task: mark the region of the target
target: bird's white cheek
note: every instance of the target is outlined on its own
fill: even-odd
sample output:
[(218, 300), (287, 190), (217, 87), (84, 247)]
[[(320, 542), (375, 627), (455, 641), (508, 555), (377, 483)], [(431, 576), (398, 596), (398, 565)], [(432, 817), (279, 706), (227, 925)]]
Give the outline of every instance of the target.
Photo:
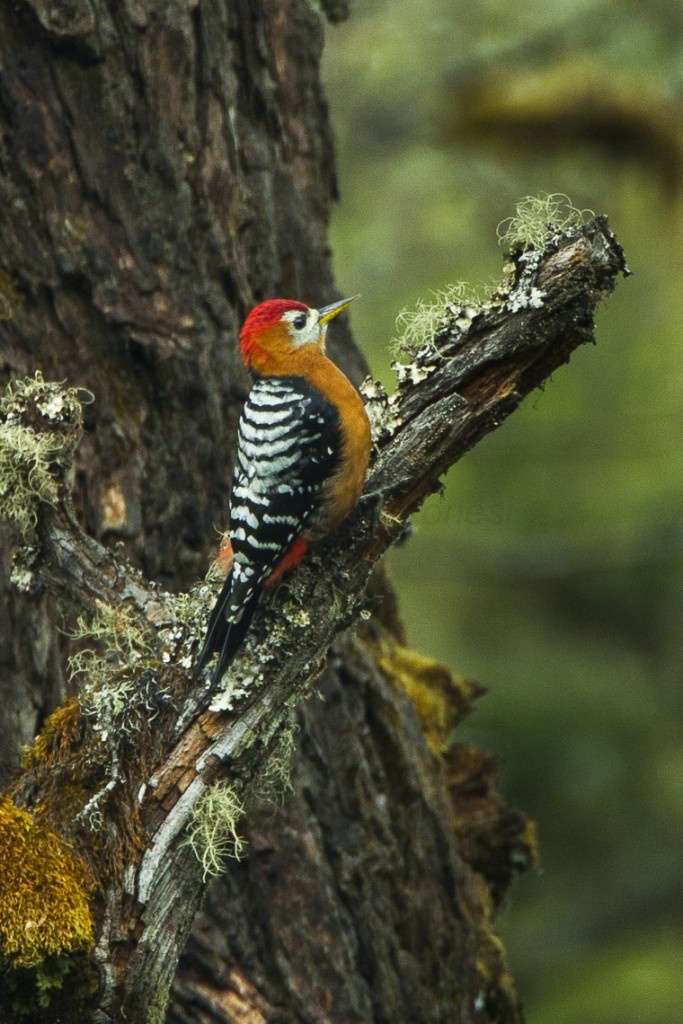
[(298, 348), (311, 344), (319, 344), (324, 345), (326, 330), (326, 325), (321, 329), (317, 324), (313, 324), (300, 331), (290, 330), (290, 334), (293, 344)]

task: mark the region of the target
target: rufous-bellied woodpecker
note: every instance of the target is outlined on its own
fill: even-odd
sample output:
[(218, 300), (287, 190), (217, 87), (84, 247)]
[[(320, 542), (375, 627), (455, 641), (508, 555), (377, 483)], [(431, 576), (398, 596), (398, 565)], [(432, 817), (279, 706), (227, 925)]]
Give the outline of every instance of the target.
[(358, 296), (315, 309), (295, 300), (274, 299), (262, 303), (248, 315), (240, 335), (242, 357), (254, 380), (240, 418), (229, 517), (229, 543), (222, 548), (218, 560), (231, 561), (229, 572), (209, 620), (206, 637), (193, 674), (196, 678), (215, 651), (219, 654), (212, 681), (220, 680), (245, 636), (262, 592), (300, 561), (311, 542), (333, 531), (356, 505), (364, 484), (371, 448), (370, 425), (362, 399), (348, 379), (325, 354), (325, 341), (328, 323)]

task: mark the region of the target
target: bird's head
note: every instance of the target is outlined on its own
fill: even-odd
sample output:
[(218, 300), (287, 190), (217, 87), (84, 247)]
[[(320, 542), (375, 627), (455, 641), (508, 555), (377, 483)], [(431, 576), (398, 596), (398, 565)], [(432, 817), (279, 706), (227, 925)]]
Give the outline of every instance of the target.
[(246, 366), (257, 373), (277, 372), (279, 366), (287, 366), (287, 360), (306, 346), (315, 346), (323, 353), (328, 323), (358, 297), (358, 295), (316, 309), (294, 300), (278, 299), (269, 300), (254, 308), (247, 317), (240, 334), (242, 356)]

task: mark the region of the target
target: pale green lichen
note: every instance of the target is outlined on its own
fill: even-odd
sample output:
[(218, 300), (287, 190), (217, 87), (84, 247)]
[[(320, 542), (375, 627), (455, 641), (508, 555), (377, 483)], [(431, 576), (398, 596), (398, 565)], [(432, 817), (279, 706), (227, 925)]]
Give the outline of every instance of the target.
[(271, 803), (282, 796), (284, 792), (293, 788), (291, 782), (292, 767), (296, 745), (296, 736), (298, 729), (295, 713), (293, 711), (285, 721), (264, 763), (262, 772), (255, 781), (250, 793), (250, 803), (261, 804)]
[[(70, 634), (73, 639), (93, 639), (101, 642), (109, 656), (115, 655), (117, 664), (131, 666), (152, 654), (151, 633), (143, 627), (140, 619), (124, 606), (113, 606), (97, 600), (95, 613), (89, 616), (80, 616)], [(84, 672), (85, 668), (79, 659), (93, 652), (82, 651), (72, 659), (72, 674)]]
[(185, 843), (191, 846), (203, 869), (204, 879), (221, 874), (229, 858), (240, 859), (245, 844), (237, 830), (237, 825), (244, 812), (243, 805), (233, 788), (227, 783), (217, 783), (205, 792), (196, 804), (187, 828), (187, 835)]
[(103, 740), (107, 739), (114, 728), (124, 733), (131, 733), (137, 724), (141, 708), (148, 706), (143, 689), (144, 671), (154, 659), (151, 633), (145, 629), (138, 617), (125, 607), (108, 605), (97, 601), (97, 610), (93, 615), (79, 618), (71, 635), (73, 639), (97, 641), (97, 648), (83, 648), (71, 656), (68, 663), (69, 676), (72, 681), (82, 676), (81, 703), (83, 714), (91, 719), (93, 727)]
[(31, 545), (23, 544), (17, 546), (12, 550), (10, 581), (15, 588), (21, 592), (28, 594), (35, 592), (39, 584), (36, 568), (39, 557), (39, 548)]
[[(79, 808), (74, 818), (94, 832), (104, 831), (111, 816), (104, 809), (119, 806), (129, 798), (131, 783), (139, 766), (138, 758), (144, 760), (154, 743), (154, 720), (173, 700), (171, 689), (160, 682), (161, 661), (157, 653), (154, 633), (144, 620), (130, 608), (97, 602), (95, 613), (79, 619), (71, 635), (74, 639), (93, 641), (69, 658), (68, 669), (72, 680), (81, 680), (79, 702), (87, 737), (82, 753), (84, 764), (97, 769), (100, 785)], [(112, 842), (108, 848), (113, 872), (119, 871), (126, 847), (139, 843), (140, 831), (136, 810), (128, 808), (121, 818), (127, 830), (124, 842)], [(133, 762), (130, 755), (132, 737), (139, 756)]]
[(538, 195), (526, 197), (517, 204), (515, 215), (504, 220), (498, 226), (497, 233), (500, 244), (508, 249), (527, 248), (541, 249), (555, 236), (579, 227), (594, 214), (592, 210), (581, 210), (575, 207), (567, 195), (560, 193), (542, 193)]
[(56, 502), (58, 491), (57, 483), (52, 473), (52, 462), (62, 446), (60, 439), (48, 434), (39, 434), (24, 425), (4, 423), (0, 435), (0, 504), (4, 517), (13, 522), (24, 536), (28, 535), (37, 523), (37, 508), (42, 501), (52, 505)]
[(252, 689), (263, 684), (265, 680), (259, 665), (244, 657), (244, 653), (248, 650), (247, 645), (248, 639), (240, 651), (240, 658), (239, 677), (234, 673), (231, 665), (223, 678), (220, 689), (212, 698), (209, 708), (212, 712), (234, 711), (236, 707), (243, 699), (247, 697)]
[(216, 590), (204, 583), (188, 592), (170, 593), (163, 593), (163, 602), (164, 618), (159, 624), (158, 639), (161, 651), (161, 659), (164, 664), (174, 663), (185, 669), (191, 669), (197, 654), (196, 647), (196, 637), (203, 635), (210, 612), (216, 600)]
[(10, 382), (0, 400), (0, 507), (3, 517), (11, 521), (26, 538), (36, 526), (39, 504), (44, 503), (54, 505), (59, 495), (59, 476), (56, 471), (68, 466), (82, 432), (82, 416), (78, 390), (64, 387), (63, 383), (47, 382), (38, 371), (34, 377)]
[(484, 288), (478, 290), (469, 284), (461, 281), (453, 284), (444, 289), (434, 291), (430, 300), (418, 300), (414, 309), (405, 309), (400, 312), (396, 320), (398, 334), (390, 344), (395, 355), (413, 355), (426, 345), (432, 342), (436, 336), (447, 328), (454, 317), (466, 316), (473, 311), (477, 312), (488, 294)]
[[(474, 287), (464, 282), (458, 282), (432, 293), (431, 299), (419, 300), (414, 309), (404, 309), (396, 319), (397, 335), (390, 344), (395, 355), (414, 358), (419, 354), (420, 358), (409, 365), (394, 364), (400, 382), (417, 383), (429, 375), (432, 369), (430, 351), (438, 361), (438, 348), (435, 342), (444, 332), (465, 334), (474, 318), (484, 309), (488, 308), (505, 293), (506, 285)], [(545, 193), (525, 198), (517, 204), (515, 215), (501, 222), (497, 232), (499, 241), (509, 249), (540, 250), (552, 239), (580, 226), (594, 214), (589, 210), (579, 210), (566, 195), (559, 193), (549, 194)], [(530, 297), (527, 305), (540, 306), (542, 297), (539, 293)]]

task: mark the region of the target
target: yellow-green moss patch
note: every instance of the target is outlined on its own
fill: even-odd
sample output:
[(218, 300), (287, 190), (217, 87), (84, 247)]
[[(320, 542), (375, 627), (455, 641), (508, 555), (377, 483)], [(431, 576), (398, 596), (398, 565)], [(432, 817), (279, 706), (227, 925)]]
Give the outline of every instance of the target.
[(436, 754), (447, 750), (453, 729), (470, 711), (475, 701), (484, 691), (478, 683), (456, 675), (440, 663), (403, 644), (387, 631), (383, 630), (369, 634), (379, 668), (396, 688), (402, 689), (413, 702), (430, 749)]
[(23, 763), (25, 768), (43, 766), (50, 768), (66, 762), (81, 737), (83, 725), (80, 707), (76, 698), (71, 698), (52, 713), (47, 720), (33, 747), (25, 748)]
[(86, 871), (76, 856), (62, 840), (27, 812), (17, 807), (8, 798), (0, 798), (0, 934), (0, 955), (16, 967), (34, 966), (49, 956), (92, 947), (94, 941)]

